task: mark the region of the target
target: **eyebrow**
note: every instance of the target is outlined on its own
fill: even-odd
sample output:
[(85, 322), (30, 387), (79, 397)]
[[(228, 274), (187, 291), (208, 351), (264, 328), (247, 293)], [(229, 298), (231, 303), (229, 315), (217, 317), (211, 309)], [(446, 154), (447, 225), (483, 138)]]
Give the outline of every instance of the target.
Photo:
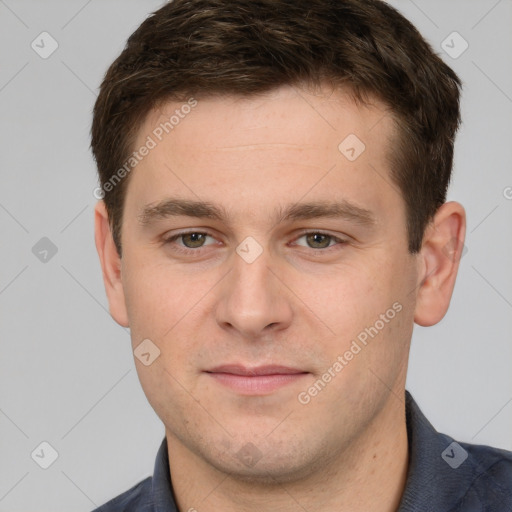
[[(318, 201), (302, 203), (293, 203), (285, 207), (280, 207), (275, 211), (274, 218), (277, 225), (286, 221), (306, 220), (320, 218), (339, 218), (356, 223), (364, 227), (373, 227), (376, 223), (376, 217), (371, 211), (353, 204), (346, 200), (339, 201)], [(138, 216), (139, 222), (143, 227), (160, 220), (180, 216), (215, 220), (226, 223), (229, 216), (226, 210), (221, 206), (208, 202), (177, 198), (168, 198), (157, 203), (146, 205)]]

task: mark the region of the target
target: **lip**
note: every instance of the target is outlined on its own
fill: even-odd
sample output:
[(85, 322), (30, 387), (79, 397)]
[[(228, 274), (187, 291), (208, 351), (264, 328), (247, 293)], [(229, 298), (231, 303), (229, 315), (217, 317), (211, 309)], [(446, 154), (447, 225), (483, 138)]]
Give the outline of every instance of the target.
[(269, 365), (254, 367), (248, 367), (236, 364), (220, 365), (204, 372), (218, 383), (241, 394), (248, 395), (265, 395), (292, 383), (296, 382), (309, 373), (299, 369), (285, 366), (273, 365)]

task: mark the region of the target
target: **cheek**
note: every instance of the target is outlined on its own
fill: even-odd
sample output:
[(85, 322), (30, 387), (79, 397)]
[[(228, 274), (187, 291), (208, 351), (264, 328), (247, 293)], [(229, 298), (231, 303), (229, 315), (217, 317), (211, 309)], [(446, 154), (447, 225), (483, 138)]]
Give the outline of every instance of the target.
[(370, 261), (361, 261), (357, 264), (334, 271), (322, 299), (322, 303), (317, 303), (313, 310), (319, 312), (319, 316), (334, 334), (328, 346), (324, 345), (330, 358), (334, 360), (337, 355), (342, 354), (352, 346), (354, 351), (359, 350), (352, 344), (355, 340), (361, 348), (356, 358), (362, 363), (366, 360), (366, 365), (385, 361), (396, 356), (398, 352), (402, 353), (405, 346), (403, 342), (411, 334), (412, 324), (410, 317), (411, 309), (406, 302), (412, 299), (407, 293), (410, 280), (405, 279), (407, 270), (404, 264), (397, 265), (396, 261), (383, 251), (380, 256)]
[[(138, 369), (141, 381), (150, 387), (164, 381), (172, 388), (174, 382), (171, 375), (183, 380), (191, 379), (196, 370), (194, 366), (196, 356), (201, 350), (204, 339), (201, 335), (202, 325), (204, 325), (204, 305), (208, 302), (205, 295), (213, 284), (209, 280), (188, 278), (168, 265), (156, 264), (150, 265), (141, 258), (127, 262), (127, 268), (135, 268), (136, 272), (127, 272), (123, 284), (125, 291), (133, 350), (145, 339), (151, 340), (161, 351), (157, 361), (161, 371), (159, 376), (147, 372), (145, 367)], [(187, 381), (187, 386), (193, 384)]]
[(367, 264), (361, 261), (359, 265), (344, 266), (339, 268), (334, 268), (325, 279), (324, 291), (321, 295), (321, 299), (315, 297), (315, 294), (310, 291), (308, 301), (315, 305), (315, 311), (319, 311), (321, 318), (325, 315), (326, 323), (332, 324), (332, 329), (337, 335), (350, 334), (355, 330), (364, 328), (368, 321), (372, 320), (376, 313), (380, 313), (380, 309), (386, 304), (387, 296), (389, 292), (386, 288), (386, 283), (382, 281), (382, 277)]
[(187, 285), (168, 269), (160, 265), (151, 265), (139, 258), (127, 257), (126, 266), (127, 271), (123, 274), (123, 285), (133, 341), (135, 343), (139, 337), (161, 340), (182, 314), (184, 303), (187, 299)]

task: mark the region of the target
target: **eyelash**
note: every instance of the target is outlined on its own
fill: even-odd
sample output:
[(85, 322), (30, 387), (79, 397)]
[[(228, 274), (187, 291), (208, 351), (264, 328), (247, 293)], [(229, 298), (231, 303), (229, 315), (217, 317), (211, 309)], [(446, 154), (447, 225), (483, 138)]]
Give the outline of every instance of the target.
[[(338, 242), (335, 246), (331, 246), (324, 248), (309, 248), (312, 252), (318, 253), (322, 252), (324, 253), (329, 252), (336, 247), (336, 245), (346, 245), (347, 241), (326, 232), (313, 230), (313, 231), (302, 231), (299, 236), (294, 239), (295, 241), (305, 236), (316, 234), (329, 237), (333, 241)], [(214, 238), (213, 235), (205, 231), (188, 231), (184, 232), (181, 232), (164, 239), (164, 245), (170, 245), (178, 239), (186, 235), (195, 234), (205, 235)], [(195, 249), (189, 248), (184, 248), (180, 246), (176, 246), (173, 250), (179, 253), (187, 255), (196, 254), (201, 254), (206, 246), (202, 246)]]

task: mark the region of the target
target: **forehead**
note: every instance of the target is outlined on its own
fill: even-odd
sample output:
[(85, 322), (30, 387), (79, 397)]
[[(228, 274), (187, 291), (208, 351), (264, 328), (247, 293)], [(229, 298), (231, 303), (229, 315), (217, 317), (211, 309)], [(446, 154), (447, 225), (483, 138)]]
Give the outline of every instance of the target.
[[(249, 135), (254, 142), (284, 142), (297, 143), (302, 135), (312, 142), (318, 142), (318, 138), (323, 138), (326, 144), (331, 144), (348, 128), (356, 131), (359, 136), (369, 138), (367, 133), (379, 124), (379, 131), (393, 132), (392, 113), (386, 104), (373, 97), (366, 103), (356, 102), (351, 89), (335, 89), (325, 86), (307, 90), (297, 86), (284, 85), (262, 94), (251, 96), (210, 96), (205, 99), (188, 97), (178, 101), (165, 101), (148, 112), (138, 133), (138, 143), (149, 134), (153, 134), (157, 138), (172, 134), (176, 138), (182, 133), (184, 139), (199, 128), (205, 149), (211, 143), (217, 146), (216, 134), (234, 143), (238, 141), (242, 143)], [(286, 126), (287, 130), (283, 132), (276, 131), (279, 126)], [(332, 138), (325, 138), (326, 132), (331, 132)], [(253, 131), (249, 134), (242, 129), (249, 128)]]
[[(357, 191), (359, 200), (378, 206), (390, 185), (387, 155), (394, 139), (394, 123), (388, 108), (375, 100), (369, 105), (357, 104), (347, 91), (318, 90), (313, 93), (291, 86), (284, 86), (263, 95), (251, 97), (224, 97), (196, 98), (167, 102), (149, 112), (138, 133), (136, 149), (151, 139), (155, 146), (138, 165), (132, 177), (140, 202), (154, 202), (164, 198), (171, 187), (173, 196), (180, 195), (185, 198), (211, 200), (214, 192), (216, 202), (237, 202), (250, 208), (255, 206), (254, 196), (265, 197), (269, 203), (286, 195), (294, 202), (306, 192), (309, 200), (339, 193)], [(219, 196), (219, 190), (228, 194)]]

